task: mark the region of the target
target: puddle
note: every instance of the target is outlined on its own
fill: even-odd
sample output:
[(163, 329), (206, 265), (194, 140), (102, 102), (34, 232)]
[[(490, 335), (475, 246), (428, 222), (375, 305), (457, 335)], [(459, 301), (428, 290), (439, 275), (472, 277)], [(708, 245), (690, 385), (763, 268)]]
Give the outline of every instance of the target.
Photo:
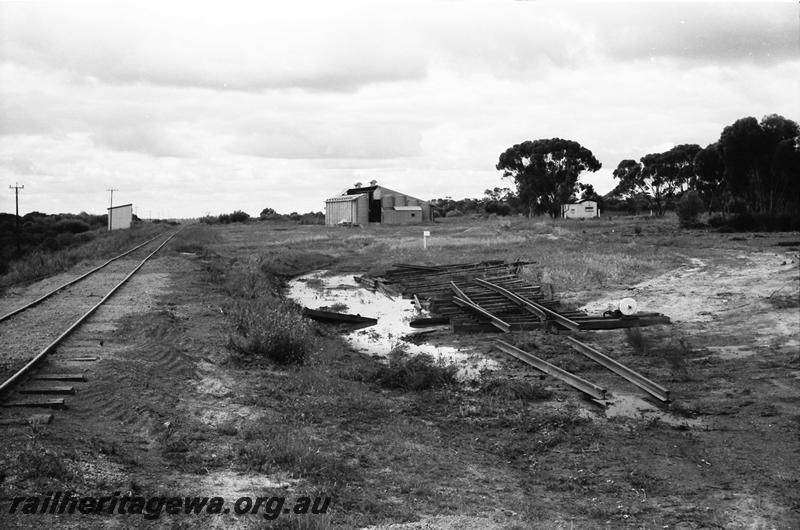
[[(665, 412), (643, 398), (632, 394), (613, 394), (610, 400), (606, 401), (607, 406), (604, 411), (606, 418), (619, 417), (623, 417), (639, 419), (647, 421), (655, 420), (659, 420), (666, 424), (677, 426), (684, 425), (690, 427), (699, 427), (703, 425), (700, 419), (686, 418), (679, 417)], [(586, 413), (590, 413), (587, 409)]]
[(328, 271), (317, 271), (294, 279), (288, 285), (287, 297), (310, 309), (321, 309), (379, 319), (376, 325), (344, 334), (345, 339), (357, 350), (368, 354), (386, 357), (395, 346), (402, 346), (410, 355), (429, 354), (435, 359), (458, 367), (458, 377), (462, 380), (475, 380), (482, 370), (492, 370), (497, 368), (497, 363), (468, 348), (459, 348), (448, 346), (439, 346), (421, 341), (417, 344), (402, 339), (408, 335), (417, 335), (424, 332), (409, 326), (409, 320), (431, 316), (428, 312), (417, 310), (409, 299), (390, 298), (382, 293), (371, 291), (359, 285), (352, 275), (326, 275)]

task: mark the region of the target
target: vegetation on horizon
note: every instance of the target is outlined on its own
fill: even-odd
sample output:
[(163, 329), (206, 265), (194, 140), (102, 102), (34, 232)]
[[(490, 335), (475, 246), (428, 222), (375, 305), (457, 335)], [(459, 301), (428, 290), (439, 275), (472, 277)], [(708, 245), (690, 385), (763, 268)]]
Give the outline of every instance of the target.
[(131, 229), (109, 232), (106, 228), (106, 216), (93, 216), (89, 214), (58, 214), (50, 215), (34, 212), (21, 217), (20, 248), (17, 252), (15, 230), (16, 216), (0, 213), (0, 291), (14, 285), (26, 284), (66, 270), (85, 259), (108, 258), (118, 254), (155, 235), (164, 229), (159, 224), (141, 223), (134, 224)]
[(681, 218), (681, 226), (688, 228), (701, 226), (700, 213), (709, 212), (708, 225), (727, 230), (787, 231), (800, 229), (800, 130), (796, 122), (774, 113), (758, 121), (752, 117), (743, 118), (724, 128), (718, 141), (703, 148), (696, 144), (680, 144), (664, 152), (644, 155), (639, 160), (623, 159), (612, 173), (618, 186), (601, 198), (590, 185), (578, 182), (581, 172), (599, 170), (600, 164), (588, 149), (573, 141), (558, 139), (543, 139), (516, 144), (501, 154), (496, 168), (504, 172), (503, 177), (514, 179), (516, 191), (505, 188), (486, 189), (484, 198), (455, 200), (449, 197), (430, 201), (438, 217), (453, 217), (466, 214), (499, 215), (541, 215), (560, 216), (560, 205), (581, 200), (595, 200), (602, 211), (623, 211), (632, 214), (649, 209), (660, 217), (668, 210), (676, 210)]

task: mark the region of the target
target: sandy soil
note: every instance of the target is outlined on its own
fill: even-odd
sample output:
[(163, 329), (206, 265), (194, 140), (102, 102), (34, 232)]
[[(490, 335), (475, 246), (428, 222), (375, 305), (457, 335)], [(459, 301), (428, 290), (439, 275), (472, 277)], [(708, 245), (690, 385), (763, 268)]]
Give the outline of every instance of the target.
[[(667, 315), (681, 328), (692, 334), (697, 346), (712, 346), (716, 354), (725, 357), (735, 357), (754, 354), (761, 347), (777, 348), (787, 354), (800, 348), (800, 314), (795, 303), (800, 297), (800, 269), (797, 251), (748, 253), (734, 252), (714, 257), (713, 263), (708, 259), (687, 256), (687, 265), (636, 285), (625, 291), (610, 292), (601, 299), (586, 304), (581, 309), (591, 312), (602, 312), (613, 301), (632, 296), (637, 302), (639, 311), (658, 311)], [(718, 344), (726, 337), (740, 336), (740, 326), (749, 326), (751, 334), (734, 344)]]

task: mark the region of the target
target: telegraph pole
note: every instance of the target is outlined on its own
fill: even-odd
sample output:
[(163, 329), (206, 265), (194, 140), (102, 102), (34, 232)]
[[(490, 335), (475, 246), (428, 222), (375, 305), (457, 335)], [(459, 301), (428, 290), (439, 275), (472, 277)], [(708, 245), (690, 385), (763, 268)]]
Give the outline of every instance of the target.
[(24, 185), (20, 186), (17, 181), (14, 186), (9, 186), (9, 188), (15, 190), (16, 221), (16, 243), (18, 253), (20, 250), (20, 227), (19, 206), (19, 202), (18, 197), (20, 189), (24, 189)]
[(112, 223), (113, 201), (113, 193), (114, 191), (118, 191), (118, 189), (111, 188), (105, 190), (110, 192), (110, 205), (108, 213), (108, 230), (111, 231), (112, 229)]

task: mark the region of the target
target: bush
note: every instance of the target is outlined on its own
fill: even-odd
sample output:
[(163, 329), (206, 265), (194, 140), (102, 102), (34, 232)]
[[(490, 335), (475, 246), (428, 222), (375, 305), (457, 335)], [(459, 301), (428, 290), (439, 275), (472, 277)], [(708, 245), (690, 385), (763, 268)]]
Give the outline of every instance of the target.
[(280, 302), (274, 299), (260, 299), (251, 301), (242, 301), (236, 304), (231, 311), (235, 331), (229, 338), (230, 345), (243, 355), (265, 358), (282, 365), (303, 365), (313, 350), (314, 340), (310, 326), (292, 306), (285, 302)]
[(709, 225), (713, 228), (719, 228), (725, 226), (727, 223), (727, 219), (724, 215), (718, 214), (709, 217), (707, 221)]
[(481, 392), (491, 395), (507, 399), (529, 401), (541, 401), (550, 399), (553, 395), (552, 391), (527, 381), (502, 378), (497, 378), (486, 381), (480, 388)]
[(730, 216), (718, 215), (713, 216), (708, 220), (708, 224), (722, 232), (736, 232), (759, 231), (771, 232), (776, 231), (783, 232), (800, 230), (800, 215), (764, 213), (758, 214), (752, 214), (748, 212), (741, 212)]
[(455, 209), (448, 211), (445, 215), (445, 217), (459, 217), (463, 215), (463, 214), (464, 213), (457, 209)]
[(90, 230), (90, 225), (81, 220), (75, 219), (63, 219), (55, 222), (55, 229), (59, 232), (65, 232), (75, 234), (86, 232)]
[(698, 193), (694, 191), (689, 191), (682, 196), (677, 205), (677, 213), (681, 227), (688, 228), (696, 227), (700, 224), (698, 220), (700, 214), (704, 212), (705, 206)]
[(241, 210), (237, 210), (230, 214), (230, 222), (247, 222), (250, 218), (249, 214)]
[(437, 362), (428, 354), (410, 356), (401, 350), (395, 349), (390, 353), (388, 365), (379, 367), (372, 375), (370, 379), (386, 388), (394, 388), (409, 391), (416, 391), (440, 387), (455, 384), (456, 380), (457, 367), (452, 364), (448, 365), (441, 362)]

